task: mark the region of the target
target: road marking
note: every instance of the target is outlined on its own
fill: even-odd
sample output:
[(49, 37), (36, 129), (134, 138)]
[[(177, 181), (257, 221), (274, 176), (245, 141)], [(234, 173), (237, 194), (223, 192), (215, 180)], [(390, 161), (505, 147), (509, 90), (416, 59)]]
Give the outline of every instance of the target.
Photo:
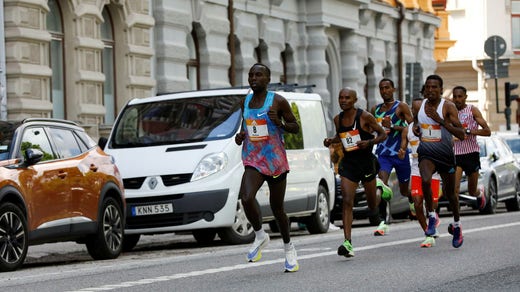
[[(263, 262), (248, 263), (196, 271), (175, 274), (167, 276), (163, 276), (138, 280), (134, 281), (123, 282), (119, 284), (112, 284), (95, 287), (86, 288), (78, 290), (70, 291), (74, 292), (107, 291), (122, 288), (126, 288), (173, 280), (193, 277), (224, 272), (240, 270), (276, 264), (285, 262), (284, 257), (279, 259), (262, 261)], [(425, 237), (417, 237), (419, 238), (414, 238), (382, 243), (359, 247), (356, 247), (356, 252), (359, 251), (368, 250), (417, 242), (423, 240)], [(512, 223), (483, 227), (464, 230), (464, 234), (466, 234), (500, 228), (505, 228), (520, 225), (520, 221)], [(298, 260), (310, 259), (320, 257), (335, 255), (337, 251), (327, 251), (306, 255), (298, 256)], [(438, 237), (445, 237), (452, 236), (447, 233), (443, 233)]]

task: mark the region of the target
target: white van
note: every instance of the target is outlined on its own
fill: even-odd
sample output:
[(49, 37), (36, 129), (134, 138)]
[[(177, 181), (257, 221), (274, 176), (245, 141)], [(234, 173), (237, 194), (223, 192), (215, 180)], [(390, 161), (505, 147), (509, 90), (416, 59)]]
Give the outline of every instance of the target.
[[(104, 148), (105, 152), (114, 157), (123, 178), (127, 204), (127, 214), (125, 234), (125, 250), (130, 250), (136, 245), (141, 234), (149, 234), (179, 231), (191, 231), (198, 242), (208, 243), (212, 241), (217, 233), (224, 242), (234, 244), (251, 242), (254, 238), (254, 232), (244, 213), (239, 198), (239, 191), (243, 170), (241, 155), (242, 146), (235, 145), (234, 137), (240, 127), (241, 119), (240, 101), (247, 95), (249, 89), (219, 89), (178, 93), (131, 100), (121, 111)], [(334, 176), (329, 149), (323, 146), (323, 139), (327, 134), (324, 112), (319, 94), (276, 91), (288, 100), (301, 126), (299, 134), (286, 134), (285, 139), (290, 169), (287, 179), (287, 187), (285, 199), (285, 209), (292, 222), (304, 222), (310, 233), (323, 233), (328, 230), (330, 211), (334, 205)], [(265, 221), (274, 229), (277, 227), (269, 203), (269, 191), (265, 183), (256, 196)]]

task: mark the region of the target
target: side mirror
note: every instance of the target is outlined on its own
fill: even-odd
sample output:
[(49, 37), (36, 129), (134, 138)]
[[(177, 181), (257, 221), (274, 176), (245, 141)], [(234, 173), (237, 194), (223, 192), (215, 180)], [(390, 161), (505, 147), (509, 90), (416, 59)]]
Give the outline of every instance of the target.
[(498, 155), (496, 152), (494, 152), (490, 155), (490, 159), (494, 162), (495, 162), (499, 159), (500, 159), (499, 153)]
[(108, 141), (109, 140), (105, 137), (100, 137), (98, 141), (98, 146), (103, 150), (104, 150)]
[(25, 150), (25, 156), (26, 162), (28, 165), (32, 165), (38, 163), (43, 157), (43, 153), (41, 150), (33, 148), (30, 148)]

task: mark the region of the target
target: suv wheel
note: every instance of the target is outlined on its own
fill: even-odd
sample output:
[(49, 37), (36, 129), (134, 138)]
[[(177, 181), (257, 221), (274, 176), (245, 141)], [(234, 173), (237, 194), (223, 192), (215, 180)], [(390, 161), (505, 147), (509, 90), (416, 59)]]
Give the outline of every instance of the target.
[(124, 229), (121, 208), (114, 198), (108, 197), (103, 201), (100, 219), (98, 223), (97, 233), (90, 238), (86, 243), (87, 249), (92, 258), (99, 260), (104, 259), (113, 259), (119, 256), (122, 251), (123, 245), (123, 237)]
[(0, 206), (0, 271), (13, 271), (20, 267), (24, 263), (28, 248), (28, 231), (26, 218), (18, 206), (11, 203), (7, 203)]
[(311, 234), (326, 233), (328, 230), (330, 222), (330, 217), (329, 204), (327, 199), (328, 193), (324, 186), (320, 185), (318, 189), (317, 204), (316, 212), (310, 216), (308, 221), (307, 228)]
[(253, 228), (251, 224), (246, 217), (245, 212), (242, 205), (241, 200), (237, 200), (237, 209), (235, 217), (235, 223), (230, 227), (218, 229), (218, 233), (219, 237), (225, 242), (229, 244), (242, 244), (249, 243), (253, 241), (255, 236)]

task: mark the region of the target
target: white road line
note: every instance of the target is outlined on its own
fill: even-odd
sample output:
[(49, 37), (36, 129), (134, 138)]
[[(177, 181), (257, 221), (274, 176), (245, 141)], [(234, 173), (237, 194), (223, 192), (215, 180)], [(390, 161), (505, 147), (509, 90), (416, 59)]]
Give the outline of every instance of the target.
[[(263, 261), (261, 262), (241, 264), (230, 266), (226, 266), (222, 267), (184, 273), (180, 273), (167, 276), (162, 276), (154, 278), (150, 278), (133, 281), (124, 282), (117, 284), (104, 285), (99, 287), (94, 287), (77, 290), (70, 292), (75, 292), (106, 291), (121, 288), (135, 287), (136, 286), (149, 284), (153, 283), (200, 276), (205, 275), (245, 269), (256, 268), (263, 266), (282, 263), (286, 260), (280, 257), (280, 259)], [(359, 247), (356, 247), (356, 251), (368, 250), (416, 242), (417, 242), (425, 238), (423, 237), (417, 237), (419, 238), (414, 238), (383, 243)], [(520, 221), (519, 222), (511, 223), (485, 227), (475, 228), (467, 230), (463, 230), (463, 234), (478, 232), (492, 229), (505, 228), (520, 225)], [(310, 259), (320, 257), (335, 255), (337, 251), (328, 251), (323, 252), (298, 256), (298, 260)], [(439, 237), (452, 236), (447, 233), (442, 233)]]

